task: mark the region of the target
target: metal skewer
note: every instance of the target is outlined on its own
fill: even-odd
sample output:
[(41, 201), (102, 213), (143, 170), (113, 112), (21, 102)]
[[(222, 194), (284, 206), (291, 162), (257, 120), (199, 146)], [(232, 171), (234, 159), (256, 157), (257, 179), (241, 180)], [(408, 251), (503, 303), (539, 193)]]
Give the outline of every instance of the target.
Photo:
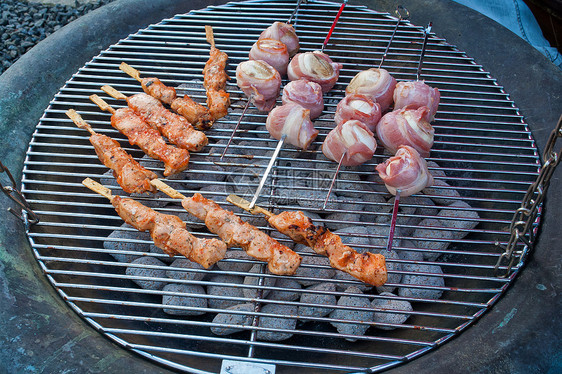
[[(283, 134), (277, 145), (277, 146), (263, 175), (256, 191), (249, 206), (249, 209), (252, 209), (255, 205), (264, 186), (270, 172), (273, 166), (277, 159), (279, 153), (283, 145), (286, 138), (286, 134)], [(326, 38), (323, 43), (322, 51), (327, 44), (338, 20), (348, 0), (345, 0), (342, 4)]]
[[(250, 95), (239, 118), (235, 127), (234, 128), (222, 154), (221, 153), (220, 161), (222, 161), (234, 137), (237, 132), (242, 120), (250, 105), (254, 96)], [(308, 0), (299, 0), (295, 8), (286, 23), (290, 24), (297, 13), (302, 3)]]
[[(397, 188), (393, 206), (393, 210), (390, 225), (389, 236), (387, 244), (386, 251), (391, 251), (392, 247), (396, 224), (401, 190)], [(422, 64), (423, 60), (428, 39), (429, 32), (431, 31), (432, 25), (431, 21), (424, 30), (424, 39), (421, 52), (416, 75), (418, 82), (421, 74)]]
[[(396, 7), (395, 13), (398, 17), (397, 21), (392, 34), (379, 64), (378, 68), (381, 68), (394, 38), (398, 28), (402, 20), (407, 20), (410, 15), (409, 11), (403, 6), (400, 5)], [(343, 159), (347, 153), (347, 148), (343, 153), (339, 161), (335, 172), (330, 185), (328, 192), (321, 209), (325, 210), (327, 205), (338, 175), (341, 168)]]

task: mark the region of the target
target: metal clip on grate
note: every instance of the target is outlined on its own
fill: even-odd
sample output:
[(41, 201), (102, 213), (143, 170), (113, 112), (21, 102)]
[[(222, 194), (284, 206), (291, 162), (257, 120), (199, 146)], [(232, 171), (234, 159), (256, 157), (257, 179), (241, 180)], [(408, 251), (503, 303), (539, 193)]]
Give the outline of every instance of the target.
[[(250, 107), (222, 160), (221, 155), (247, 101), (232, 79), (227, 86), (232, 102), (229, 115), (216, 122), (206, 133), (210, 144), (200, 152), (191, 152), (190, 169), (163, 180), (185, 196), (200, 192), (295, 250), (304, 258), (295, 276), (280, 276), (268, 273), (265, 266), (237, 248), (228, 249), (226, 258), (210, 269), (198, 268), (180, 256), (170, 258), (154, 246), (150, 237), (124, 224), (108, 201), (84, 188), (80, 182), (88, 177), (100, 182), (115, 195), (123, 194), (110, 171), (100, 163), (85, 131), (76, 127), (64, 113), (74, 108), (94, 130), (118, 141), (140, 164), (161, 176), (164, 165), (147, 157), (110, 126), (110, 114), (100, 111), (88, 98), (97, 93), (116, 109), (126, 104), (105, 95), (99, 88), (108, 84), (127, 96), (142, 92), (141, 85), (118, 69), (123, 61), (150, 77), (156, 77), (202, 104), (207, 99), (201, 83), (203, 66), (210, 55), (204, 25), (212, 26), (217, 47), (229, 55), (227, 75), (234, 77), (237, 64), (247, 59), (249, 50), (262, 31), (276, 21), (289, 19), (297, 1), (251, 1), (209, 7), (165, 20), (127, 37), (99, 54), (78, 71), (56, 94), (37, 126), (26, 155), (21, 192), (41, 221), (29, 228), (28, 237), (42, 271), (68, 305), (109, 339), (151, 360), (185, 372), (220, 372), (222, 360), (275, 366), (276, 373), (380, 371), (408, 361), (447, 342), (489, 310), (519, 272), (530, 246), (512, 241), (512, 217), (522, 204), (529, 212), (541, 207), (538, 195), (545, 190), (548, 178), (535, 185), (541, 164), (532, 134), (509, 95), (475, 60), (430, 32), (423, 65), (425, 83), (441, 90), (441, 102), (434, 122), (435, 144), (427, 161), (436, 184), (416, 195), (400, 198), (392, 253), (386, 256), (389, 278), (385, 286), (376, 290), (330, 267), (325, 258), (271, 230), (261, 215), (252, 215), (229, 204), (225, 198), (232, 193), (250, 200), (276, 144), (264, 127), (266, 115)], [(415, 80), (424, 29), (403, 19), (387, 52), (386, 48), (398, 18), (348, 3), (324, 51), (343, 65), (338, 83), (325, 97), (325, 111), (314, 123), (320, 134), (306, 153), (287, 146), (282, 149), (258, 205), (269, 211), (303, 210), (316, 222), (335, 232), (356, 251), (382, 252), (386, 247), (394, 202), (373, 169), (388, 156), (380, 146), (372, 160), (357, 168), (342, 167), (325, 210), (320, 210), (333, 175), (333, 164), (321, 153), (321, 144), (333, 125), (335, 109), (352, 77), (384, 58), (383, 66), (398, 80)], [(341, 4), (324, 1), (304, 1), (292, 22), (300, 39), (302, 52), (320, 47)], [(177, 201), (159, 194), (131, 196), (160, 212), (180, 216), (196, 237), (213, 238), (203, 223), (188, 215)], [(512, 247), (515, 261), (509, 266), (497, 265), (498, 257), (506, 257), (496, 244)], [(525, 221), (524, 234), (537, 230), (539, 215), (526, 217), (527, 210), (516, 221)], [(546, 174), (559, 159), (559, 154), (542, 168)], [(494, 272), (509, 272), (509, 277), (497, 277)]]
[(35, 212), (31, 208), (29, 204), (21, 192), (17, 188), (17, 184), (14, 178), (8, 168), (0, 161), (0, 173), (6, 173), (10, 182), (11, 186), (5, 185), (0, 181), (0, 187), (3, 193), (9, 198), (17, 205), (20, 207), (22, 213), (18, 214), (11, 206), (7, 210), (15, 216), (21, 219), (24, 223), (26, 228), (26, 233), (29, 229), (29, 226), (35, 224), (39, 222), (39, 218)]

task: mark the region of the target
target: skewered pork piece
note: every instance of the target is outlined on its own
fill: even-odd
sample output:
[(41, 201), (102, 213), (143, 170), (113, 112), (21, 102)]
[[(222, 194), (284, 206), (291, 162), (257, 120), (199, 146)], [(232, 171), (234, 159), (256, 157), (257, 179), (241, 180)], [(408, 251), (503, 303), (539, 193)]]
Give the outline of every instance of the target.
[(408, 81), (398, 82), (393, 94), (394, 104), (394, 111), (404, 108), (409, 109), (417, 109), (421, 107), (428, 107), (427, 119), (430, 123), (433, 120), (437, 111), (440, 99), (440, 93), (437, 88), (433, 88), (423, 82), (424, 81)]
[(351, 120), (339, 125), (329, 132), (324, 141), (322, 147), (322, 151), (326, 157), (345, 166), (354, 166), (359, 165), (371, 159), (376, 151), (377, 145), (374, 135), (368, 127), (363, 123), (357, 120)]
[(174, 198), (180, 198), (182, 205), (186, 211), (203, 221), (209, 230), (217, 235), (226, 242), (228, 246), (240, 246), (250, 256), (268, 263), (268, 268), (271, 273), (279, 275), (291, 275), (295, 273), (302, 259), (299, 255), (255, 227), (245, 222), (233, 213), (222, 208), (217, 204), (197, 193), (188, 199), (159, 180), (155, 180), (151, 182), (163, 192)]
[(180, 254), (206, 268), (210, 267), (225, 257), (227, 247), (225, 243), (217, 239), (203, 239), (195, 237), (186, 230), (186, 224), (178, 217), (160, 213), (132, 199), (113, 196), (109, 190), (88, 178), (82, 182), (87, 187), (109, 199), (120, 217), (128, 224), (140, 231), (149, 231), (155, 245), (170, 256)]
[(322, 91), (325, 93), (331, 90), (336, 83), (339, 77), (339, 72), (343, 65), (340, 63), (334, 63), (327, 54), (319, 51), (300, 53), (294, 56), (288, 66), (287, 74), (290, 80), (292, 81), (304, 78), (310, 81), (318, 83), (322, 87)]
[(428, 157), (434, 141), (434, 129), (428, 121), (429, 111), (428, 107), (421, 107), (415, 110), (406, 108), (386, 113), (379, 122), (376, 129), (377, 136), (383, 146), (392, 153), (395, 153), (401, 145), (407, 145), (414, 148), (424, 157)]
[(198, 151), (208, 144), (208, 139), (204, 133), (195, 129), (185, 118), (168, 110), (162, 105), (160, 101), (151, 96), (144, 93), (137, 94), (127, 97), (112, 87), (107, 85), (100, 88), (105, 92), (116, 99), (125, 99), (130, 107), (150, 125), (157, 130), (173, 144), (189, 151)]
[(309, 110), (296, 103), (291, 102), (274, 108), (268, 115), (266, 122), (266, 127), (271, 136), (278, 140), (285, 136), (287, 142), (301, 149), (307, 149), (317, 136), (319, 131), (314, 128), (314, 125), (310, 119)]
[(297, 53), (300, 47), (299, 39), (292, 25), (277, 21), (270, 26), (261, 33), (259, 39), (265, 39), (265, 38), (278, 40), (286, 46), (289, 56), (292, 57)]
[(264, 38), (255, 42), (249, 53), (249, 60), (261, 60), (265, 61), (277, 70), (281, 75), (285, 75), (287, 72), (287, 66), (289, 62), (289, 55), (286, 45), (276, 39)]
[[(384, 255), (367, 252), (360, 254), (352, 248), (342, 243), (341, 238), (323, 227), (314, 225), (311, 219), (300, 211), (286, 211), (276, 215), (256, 205), (251, 211), (254, 214), (261, 213), (265, 215), (268, 222), (271, 226), (297, 243), (307, 245), (319, 254), (329, 258), (331, 266), (347, 273), (364, 282), (374, 286), (381, 286), (387, 281), (387, 275), (385, 259)], [(249, 209), (249, 202), (235, 195), (230, 195), (227, 200), (235, 205), (247, 210)]]
[(146, 154), (155, 159), (162, 161), (165, 167), (164, 176), (168, 176), (187, 169), (190, 157), (188, 150), (178, 148), (174, 146), (166, 144), (160, 133), (149, 125), (130, 108), (122, 108), (115, 110), (97, 95), (91, 95), (90, 99), (95, 103), (103, 110), (112, 113), (111, 120), (111, 125), (128, 138), (130, 144), (139, 146)]
[(416, 193), (433, 184), (433, 178), (428, 169), (426, 160), (412, 147), (405, 145), (399, 147), (394, 156), (387, 159), (384, 163), (378, 164), (376, 168), (388, 191), (395, 196), (399, 189), (401, 196), (409, 196)]
[(377, 125), (381, 117), (380, 105), (369, 98), (368, 96), (359, 94), (348, 94), (338, 104), (336, 110), (334, 119), (337, 125), (340, 125), (349, 120), (356, 120), (360, 121), (368, 127), (370, 131), (374, 132)]
[(213, 122), (227, 115), (230, 104), (230, 97), (226, 90), (226, 83), (229, 78), (226, 72), (226, 63), (228, 59), (228, 55), (216, 48), (214, 39), (212, 27), (207, 25), (205, 28), (207, 41), (211, 44), (210, 57), (203, 70), (204, 78), (204, 86), (206, 90), (207, 102), (208, 111)]
[(96, 133), (82, 118), (75, 110), (71, 109), (66, 112), (67, 115), (79, 128), (87, 130), (91, 135), (89, 139), (99, 159), (104, 165), (112, 170), (117, 182), (126, 193), (135, 193), (156, 192), (156, 188), (150, 184), (150, 180), (158, 178), (156, 174), (146, 169), (142, 166), (130, 155), (122, 148), (118, 142), (105, 135)]
[(371, 68), (360, 72), (350, 81), (350, 82), (346, 89), (346, 95), (353, 94), (362, 94), (367, 96), (380, 105), (381, 112), (385, 112), (390, 106), (392, 104), (394, 91), (397, 83), (396, 79), (386, 70), (381, 68)]
[(286, 84), (283, 89), (282, 102), (284, 104), (291, 102), (297, 103), (306, 109), (310, 110), (310, 118), (314, 119), (321, 115), (324, 108), (323, 94), (321, 86), (318, 83), (309, 81), (305, 79), (298, 79), (300, 80), (291, 81)]
[(173, 87), (169, 87), (164, 84), (157, 78), (141, 78), (138, 71), (122, 61), (119, 68), (123, 71), (140, 82), (145, 92), (151, 96), (171, 106), (172, 110), (186, 118), (189, 123), (200, 129), (207, 129), (211, 127), (212, 123), (212, 118), (208, 109), (194, 101), (187, 94), (182, 98), (176, 96), (176, 92)]
[(257, 108), (261, 111), (269, 112), (274, 107), (281, 85), (281, 77), (278, 71), (266, 62), (261, 60), (249, 60), (241, 63), (237, 66), (236, 72), (237, 84), (241, 89), (252, 101)]

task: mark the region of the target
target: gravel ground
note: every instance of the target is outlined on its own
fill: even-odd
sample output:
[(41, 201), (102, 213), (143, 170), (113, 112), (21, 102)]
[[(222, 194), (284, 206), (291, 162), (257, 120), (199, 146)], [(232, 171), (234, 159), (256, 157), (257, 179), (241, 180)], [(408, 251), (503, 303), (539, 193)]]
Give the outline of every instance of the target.
[(90, 11), (113, 1), (114, 0), (98, 0), (87, 2), (81, 1), (67, 2), (72, 5), (58, 4), (46, 4), (13, 0), (0, 0), (0, 35), (1, 57), (0, 74), (6, 70), (22, 55), (42, 40), (65, 25)]

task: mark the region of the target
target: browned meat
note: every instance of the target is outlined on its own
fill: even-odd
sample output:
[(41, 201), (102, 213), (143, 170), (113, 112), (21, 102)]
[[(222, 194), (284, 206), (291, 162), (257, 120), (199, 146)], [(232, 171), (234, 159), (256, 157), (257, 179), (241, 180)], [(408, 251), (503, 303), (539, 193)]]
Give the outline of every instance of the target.
[(160, 101), (147, 94), (142, 93), (128, 97), (127, 100), (129, 107), (142, 117), (148, 124), (155, 128), (168, 138), (171, 143), (179, 147), (192, 151), (198, 151), (208, 144), (208, 139), (204, 133), (195, 129), (185, 118), (168, 110), (162, 105)]
[(105, 135), (94, 133), (89, 139), (94, 148), (97, 155), (100, 160), (104, 165), (113, 170), (113, 173), (118, 183), (126, 193), (132, 193), (156, 192), (156, 188), (150, 184), (150, 180), (158, 178), (156, 174), (144, 168), (125, 151), (121, 148), (119, 143)]
[(190, 198), (186, 198), (182, 200), (182, 206), (189, 212), (198, 218), (204, 221), (209, 231), (213, 232), (226, 242), (228, 246), (239, 246), (246, 251), (247, 254), (259, 260), (268, 262), (268, 267), (271, 273), (281, 275), (290, 275), (294, 274), (299, 266), (302, 259), (299, 255), (255, 227), (243, 221), (233, 213), (227, 210), (222, 209), (219, 205), (197, 193)]
[(168, 87), (157, 78), (150, 77), (148, 78), (141, 78), (141, 84), (144, 92), (157, 99), (169, 105), (176, 99), (176, 90), (172, 87)]
[(145, 122), (140, 116), (136, 115), (132, 109), (128, 108), (120, 108), (111, 116), (111, 125), (126, 136), (131, 144), (139, 146), (143, 151), (151, 157), (160, 160), (164, 162), (165, 168), (164, 175), (167, 176), (185, 170), (188, 166), (190, 156), (187, 150), (166, 144), (160, 133)]
[(328, 257), (330, 261), (331, 266), (347, 273), (366, 283), (376, 286), (381, 286), (386, 282), (387, 278), (385, 259), (383, 255), (368, 252), (360, 254), (350, 247), (342, 243), (341, 238), (337, 235), (319, 226), (315, 226), (309, 218), (305, 216), (303, 212), (289, 212), (287, 211), (267, 218), (270, 225), (296, 242), (309, 246), (317, 253)]
[(226, 83), (229, 78), (226, 72), (226, 64), (229, 56), (215, 47), (212, 31), (211, 27), (206, 27), (207, 39), (211, 44), (210, 57), (203, 70), (204, 78), (204, 86), (206, 90), (207, 100), (207, 105), (213, 122), (214, 121), (227, 115), (230, 104), (230, 100), (229, 95), (226, 91)]
[(173, 110), (187, 119), (187, 121), (199, 129), (209, 129), (212, 125), (212, 119), (208, 109), (194, 101), (189, 96), (186, 95), (182, 98), (177, 98), (171, 103), (171, 107)]
[(207, 269), (225, 256), (227, 247), (225, 243), (217, 239), (203, 239), (195, 237), (186, 230), (186, 224), (179, 218), (175, 216), (163, 214), (145, 206), (135, 200), (113, 196), (111, 201), (119, 216), (127, 223), (140, 231), (149, 231), (153, 240), (155, 245), (171, 256), (178, 254), (183, 255), (190, 260), (198, 263)]
[(230, 105), (230, 100), (229, 95), (226, 91), (222, 90), (216, 90), (212, 89), (207, 89), (207, 104), (210, 115), (213, 121), (223, 117), (228, 114), (228, 109)]

